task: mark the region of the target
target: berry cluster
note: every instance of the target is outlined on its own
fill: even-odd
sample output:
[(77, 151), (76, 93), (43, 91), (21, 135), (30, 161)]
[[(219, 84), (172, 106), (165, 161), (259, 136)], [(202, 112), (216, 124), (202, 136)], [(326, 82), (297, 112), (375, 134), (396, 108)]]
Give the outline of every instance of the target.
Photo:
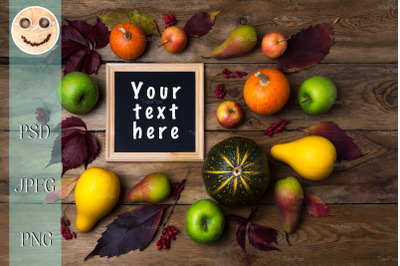
[(36, 118), (39, 123), (40, 121), (42, 125), (45, 125), (50, 119), (49, 114), (50, 114), (49, 110), (45, 107), (37, 107), (36, 110), (36, 114), (37, 114)]
[(175, 200), (179, 199), (181, 191), (184, 189), (184, 185), (186, 181), (186, 179), (184, 179), (180, 182), (176, 182), (172, 183), (174, 184), (174, 191), (172, 195), (173, 195), (173, 200)]
[(226, 91), (222, 84), (217, 84), (214, 90), (214, 92), (217, 98), (223, 98), (224, 94), (225, 96)]
[(64, 239), (68, 240), (74, 238), (78, 237), (77, 236), (75, 232), (71, 232), (69, 228), (67, 227), (70, 225), (70, 221), (67, 219), (61, 218), (60, 222), (61, 224), (61, 234), (63, 235)]
[(222, 74), (224, 74), (226, 79), (233, 78), (238, 78), (236, 77), (240, 78), (244, 76), (247, 76), (247, 73), (246, 72), (242, 72), (236, 71), (234, 73), (225, 68), (224, 70), (223, 68)]
[(174, 16), (171, 14), (164, 14), (165, 24), (166, 24), (165, 28), (167, 28), (171, 26), (174, 26), (176, 24), (176, 20)]
[(176, 234), (180, 233), (178, 232), (180, 231), (176, 230), (174, 226), (168, 226), (168, 228), (164, 228), (161, 235), (160, 240), (157, 241), (156, 245), (158, 246), (158, 250), (165, 249), (169, 249), (170, 247), (170, 245), (171, 239), (176, 240)]
[(264, 134), (270, 137), (273, 135), (273, 134), (286, 129), (286, 125), (288, 122), (282, 119), (280, 119), (278, 123), (272, 123), (268, 129), (264, 132)]

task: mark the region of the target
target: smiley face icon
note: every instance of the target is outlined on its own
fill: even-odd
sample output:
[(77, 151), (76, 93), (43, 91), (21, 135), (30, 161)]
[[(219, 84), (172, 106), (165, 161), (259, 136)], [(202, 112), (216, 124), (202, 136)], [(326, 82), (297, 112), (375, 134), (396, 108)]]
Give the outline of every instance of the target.
[(18, 48), (24, 52), (29, 54), (36, 55), (42, 54), (50, 50), (56, 43), (59, 37), (59, 25), (56, 18), (52, 12), (45, 8), (37, 6), (33, 6), (21, 10), (15, 17), (12, 23), (11, 28), (12, 39)]

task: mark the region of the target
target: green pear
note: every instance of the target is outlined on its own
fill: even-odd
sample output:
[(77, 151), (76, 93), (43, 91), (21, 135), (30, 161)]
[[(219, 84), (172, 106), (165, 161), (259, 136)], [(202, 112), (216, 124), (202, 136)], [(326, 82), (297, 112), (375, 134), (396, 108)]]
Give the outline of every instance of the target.
[(164, 200), (168, 198), (171, 192), (170, 182), (168, 178), (165, 174), (159, 173), (154, 173), (146, 176), (136, 185), (129, 191), (125, 198), (125, 202), (131, 203), (136, 202), (143, 202), (156, 203)]
[(231, 32), (226, 40), (218, 47), (212, 52), (212, 57), (219, 59), (227, 58), (232, 57), (241, 56), (248, 53), (255, 47), (257, 40), (257, 35), (256, 30), (251, 26), (247, 25), (243, 25), (236, 28)]
[(296, 178), (290, 176), (283, 179), (277, 181), (274, 188), (274, 199), (275, 203), (278, 207), (281, 213), (283, 221), (283, 228), (286, 235), (286, 240), (290, 246), (290, 243), (288, 238), (289, 234), (294, 232), (297, 226), (299, 219), (303, 202), (304, 197), (304, 193), (301, 185)]

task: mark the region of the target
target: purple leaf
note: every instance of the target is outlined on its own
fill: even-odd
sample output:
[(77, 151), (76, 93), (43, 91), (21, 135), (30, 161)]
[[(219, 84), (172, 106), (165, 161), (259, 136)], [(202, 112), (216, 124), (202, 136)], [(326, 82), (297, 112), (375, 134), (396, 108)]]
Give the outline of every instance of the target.
[(106, 46), (109, 42), (109, 36), (110, 32), (104, 23), (98, 18), (97, 17), (97, 21), (95, 25), (91, 26), (90, 35), (90, 37), (94, 39), (95, 40), (95, 44), (94, 45), (96, 49), (102, 48)]
[(95, 50), (90, 50), (88, 54), (87, 54), (85, 58), (84, 67), (85, 73), (90, 74), (88, 75), (95, 73), (99, 67), (100, 65), (100, 58), (98, 54)]
[(69, 74), (67, 73), (73, 72), (80, 71), (82, 63), (88, 50), (86, 49), (81, 49), (70, 56), (66, 64), (64, 71), (64, 75)]
[(328, 53), (333, 43), (332, 34), (333, 36), (333, 27), (336, 23), (338, 19), (330, 24), (321, 24), (304, 29), (294, 35), (293, 34), (287, 42), (287, 48), (284, 54), (279, 59), (277, 69), (285, 73), (294, 72), (311, 67), (312, 66), (319, 63)]
[(85, 38), (81, 35), (81, 33), (73, 27), (64, 25), (63, 27), (62, 25), (62, 40), (63, 42), (68, 41), (73, 41), (82, 45), (83, 46), (88, 48), (89, 47), (88, 43)]
[(251, 223), (249, 227), (248, 234), (248, 238), (250, 243), (256, 248), (262, 251), (265, 251), (280, 250), (269, 243), (273, 242), (277, 244), (277, 234), (276, 230), (272, 228), (264, 227), (254, 224)]
[(88, 155), (84, 163), (85, 164), (85, 168), (87, 168), (87, 165), (93, 161), (97, 156), (99, 149), (99, 147), (96, 139), (91, 133), (87, 132), (85, 134), (88, 152)]
[(62, 43), (62, 59), (63, 59), (71, 55), (75, 52), (82, 49), (86, 50), (87, 48), (79, 43), (72, 41), (65, 41), (63, 42)]
[(222, 11), (218, 11), (214, 12), (200, 12), (191, 17), (185, 24), (183, 29), (188, 36), (199, 37), (206, 35), (212, 28), (212, 25), (213, 27), (216, 16)]
[(247, 223), (247, 220), (245, 223), (239, 224), (238, 229), (237, 227), (236, 238), (238, 243), (241, 248), (245, 251), (245, 235)]
[[(77, 117), (72, 116), (65, 119), (61, 122), (61, 128), (77, 127), (82, 127), (86, 129), (87, 129), (85, 122), (81, 119)], [(60, 127), (58, 126), (57, 126), (58, 128)]]
[(107, 229), (102, 233), (102, 237), (97, 241), (98, 243), (92, 252), (83, 260), (86, 260), (98, 254), (101, 257), (107, 256), (108, 258), (121, 255), (137, 249), (141, 251), (145, 249), (153, 238), (160, 222), (163, 211), (166, 208), (170, 205), (150, 205), (143, 205), (135, 207), (126, 212), (119, 215), (111, 224), (107, 225)]
[(62, 151), (62, 158), (63, 170), (62, 174), (64, 174), (67, 170), (75, 168), (82, 164), (85, 160), (88, 154), (87, 151), (86, 137), (82, 134), (76, 134), (75, 136), (66, 142)]
[(95, 45), (95, 41), (91, 35), (90, 34), (92, 26), (90, 25), (86, 22), (82, 20), (74, 20), (72, 21), (65, 19), (68, 23), (68, 25), (74, 28), (85, 38), (90, 42), (93, 47)]
[(244, 218), (234, 214), (231, 214), (226, 217), (228, 221), (238, 224), (248, 223), (247, 222), (248, 220)]

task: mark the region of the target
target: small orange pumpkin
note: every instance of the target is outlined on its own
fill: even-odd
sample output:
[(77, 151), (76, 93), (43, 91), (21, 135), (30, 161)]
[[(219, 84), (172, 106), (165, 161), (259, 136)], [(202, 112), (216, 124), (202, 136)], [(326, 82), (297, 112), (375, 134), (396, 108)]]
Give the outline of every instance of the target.
[(290, 85), (287, 79), (283, 73), (275, 69), (265, 68), (253, 73), (248, 79), (245, 84), (243, 93), (246, 104), (253, 111), (261, 115), (273, 114), (281, 110), (288, 100), (290, 93)]
[(135, 59), (142, 55), (146, 47), (146, 40), (144, 32), (139, 27), (132, 23), (127, 22), (125, 23), (121, 23), (114, 27), (110, 34), (109, 40), (111, 49), (115, 54), (121, 58), (126, 60), (130, 60)]

